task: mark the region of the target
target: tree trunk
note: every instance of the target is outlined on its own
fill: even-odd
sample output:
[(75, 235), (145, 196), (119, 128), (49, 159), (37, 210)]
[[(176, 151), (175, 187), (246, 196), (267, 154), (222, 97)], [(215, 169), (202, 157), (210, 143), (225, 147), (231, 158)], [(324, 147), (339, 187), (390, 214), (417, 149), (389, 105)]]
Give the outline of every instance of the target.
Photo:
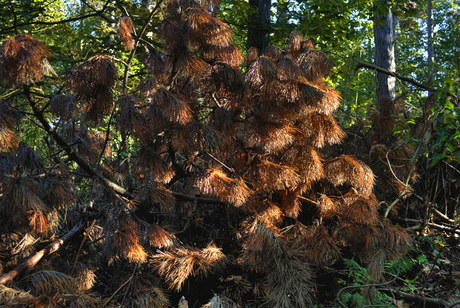
[(248, 25), (248, 31), (247, 48), (255, 47), (261, 52), (269, 45), (270, 41), (270, 18), (271, 0), (249, 0), (249, 2), (251, 9), (257, 12), (249, 16)]
[[(388, 14), (375, 17), (374, 22), (374, 27), (375, 59), (375, 65), (384, 69), (394, 72), (396, 67), (395, 62), (395, 52), (394, 48), (396, 19), (395, 15), (388, 8)], [(382, 98), (389, 98), (390, 100), (394, 100), (396, 96), (395, 82), (396, 82), (394, 77), (378, 72), (376, 72), (376, 106), (378, 110), (380, 109), (379, 102)], [(383, 20), (385, 24), (382, 24)]]
[[(434, 54), (433, 33), (433, 11), (432, 0), (428, 0), (427, 19), (427, 52), (428, 58), (427, 56), (428, 70), (428, 85), (432, 85), (431, 84), (433, 80), (433, 72)], [(429, 94), (431, 95), (434, 91), (430, 91)]]

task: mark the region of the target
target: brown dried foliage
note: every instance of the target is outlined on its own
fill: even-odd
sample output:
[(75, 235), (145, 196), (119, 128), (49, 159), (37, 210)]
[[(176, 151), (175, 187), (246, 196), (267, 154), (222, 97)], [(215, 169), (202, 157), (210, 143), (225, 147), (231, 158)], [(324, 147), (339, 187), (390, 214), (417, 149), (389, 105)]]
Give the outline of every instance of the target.
[(321, 194), (318, 200), (318, 207), (319, 213), (321, 218), (325, 219), (329, 219), (330, 218), (337, 213), (338, 209), (338, 206), (336, 202), (324, 194)]
[(146, 234), (147, 240), (149, 244), (152, 248), (169, 248), (173, 246), (174, 242), (175, 236), (169, 233), (158, 225), (152, 225), (147, 229)]
[(205, 194), (216, 197), (222, 200), (227, 201), (237, 207), (243, 205), (247, 200), (250, 194), (250, 191), (248, 187), (243, 181), (242, 179), (238, 178), (237, 179), (231, 178), (225, 173), (221, 170), (217, 169), (209, 169), (202, 177), (198, 178), (196, 186), (203, 194)]
[(0, 124), (0, 153), (10, 153), (14, 152), (18, 149), (19, 145), (20, 138), (13, 132), (13, 130), (6, 126), (1, 123)]
[(172, 92), (164, 88), (160, 88), (154, 95), (152, 98), (152, 103), (160, 112), (163, 117), (168, 121), (172, 123), (176, 123), (184, 125), (190, 122), (192, 118), (192, 111), (188, 104), (186, 97), (182, 95)]
[(210, 45), (218, 47), (226, 47), (232, 44), (231, 38), (232, 36), (232, 31), (229, 26), (211, 15), (203, 8), (190, 7), (185, 10), (184, 19), (191, 38), (192, 44), (195, 44), (199, 46), (204, 45)]
[(164, 186), (159, 184), (155, 179), (155, 175), (149, 176), (147, 181), (145, 181), (143, 186), (139, 193), (138, 199), (144, 204), (148, 204), (155, 203), (159, 205), (160, 211), (171, 213), (175, 210), (176, 199), (172, 193)]
[(125, 94), (120, 96), (117, 102), (119, 109), (118, 126), (119, 124), (120, 128), (126, 132), (131, 132), (133, 135), (145, 140), (149, 137), (149, 126), (143, 114), (139, 110), (139, 105), (135, 98), (130, 95)]
[(164, 308), (171, 307), (171, 304), (167, 296), (161, 288), (154, 286), (150, 283), (146, 283), (142, 284), (134, 285), (134, 290), (133, 294), (126, 304), (126, 307), (133, 308), (141, 308), (145, 307), (154, 308)]
[(171, 180), (174, 175), (172, 168), (169, 163), (167, 163), (157, 151), (157, 150), (149, 146), (143, 145), (138, 152), (138, 155), (136, 163), (136, 169), (138, 169), (138, 173), (142, 174), (143, 171), (147, 171), (152, 179), (160, 183), (167, 183)]
[(285, 216), (282, 210), (276, 205), (272, 203), (269, 203), (265, 205), (263, 210), (259, 210), (257, 214), (257, 221), (259, 221), (261, 225), (265, 226), (271, 230), (276, 230), (283, 220)]
[(147, 258), (147, 254), (144, 249), (140, 242), (139, 235), (139, 231), (137, 223), (133, 220), (126, 217), (120, 219), (119, 225), (117, 229), (112, 236), (114, 245), (116, 250), (119, 254), (130, 262), (146, 262)]
[(299, 197), (305, 190), (305, 185), (300, 185), (294, 189), (285, 189), (281, 194), (281, 204), (283, 212), (288, 217), (290, 217), (297, 218), (301, 210), (301, 203), (299, 199)]
[(32, 275), (31, 280), (36, 292), (36, 293), (51, 296), (59, 294), (61, 295), (66, 294), (75, 294), (78, 288), (76, 281), (74, 278), (61, 272), (44, 270), (36, 273)]
[(271, 192), (279, 190), (290, 189), (295, 188), (301, 181), (301, 177), (295, 171), (293, 167), (286, 165), (282, 165), (260, 158), (256, 158), (250, 163), (249, 169), (245, 175), (252, 184), (255, 190), (261, 192)]
[(49, 227), (47, 216), (48, 210), (45, 204), (40, 197), (43, 193), (39, 183), (29, 178), (25, 177), (16, 178), (14, 177), (7, 177), (1, 182), (0, 193), (0, 208), (2, 219), (5, 223), (16, 227), (30, 223), (33, 228), (40, 233), (46, 233)]
[(277, 76), (277, 69), (276, 65), (273, 61), (266, 57), (260, 57), (257, 61), (253, 62), (249, 67), (245, 75), (245, 80), (250, 86), (252, 88), (256, 89), (261, 87), (265, 83), (273, 81)]
[(305, 39), (301, 33), (297, 31), (293, 31), (290, 35), (287, 46), (287, 49), (291, 55), (295, 58), (296, 58), (301, 51), (302, 47), (302, 43), (306, 40)]
[(341, 253), (336, 240), (330, 235), (328, 231), (324, 226), (320, 225), (311, 235), (307, 236), (305, 244), (306, 252), (306, 256), (309, 261), (313, 264), (320, 266), (326, 266), (330, 265), (334, 262), (340, 257)]
[(76, 278), (76, 281), (79, 291), (87, 291), (91, 289), (95, 284), (97, 278), (96, 273), (92, 270), (84, 266), (80, 266), (77, 272)]
[(63, 175), (58, 173), (51, 173), (47, 178), (45, 184), (45, 190), (46, 192), (43, 199), (49, 206), (55, 209), (61, 209), (71, 205), (76, 201), (77, 197), (76, 191), (75, 187), (71, 184), (70, 180), (66, 174)]
[(117, 70), (111, 59), (102, 55), (97, 55), (84, 62), (73, 70), (68, 76), (66, 85), (71, 89), (74, 94), (76, 101), (81, 104), (81, 109), (89, 120), (97, 123), (102, 117), (111, 111), (113, 102), (112, 86), (113, 88), (117, 75)]
[(28, 307), (33, 305), (34, 296), (27, 292), (13, 288), (10, 288), (2, 284), (0, 286), (0, 305), (4, 305), (4, 307)]
[(294, 171), (302, 177), (302, 182), (310, 185), (324, 177), (323, 161), (318, 153), (314, 147), (301, 145), (294, 145), (290, 147), (282, 154), (281, 159), (282, 163), (294, 167)]
[(336, 144), (341, 142), (345, 135), (345, 134), (338, 124), (333, 115), (316, 112), (311, 112), (300, 119), (298, 125), (298, 132), (295, 137), (299, 140), (307, 142), (316, 147), (321, 148), (326, 145)]
[(164, 277), (170, 289), (173, 289), (177, 291), (181, 290), (186, 280), (191, 276), (206, 276), (211, 273), (222, 270), (225, 266), (227, 262), (227, 259), (220, 249), (211, 244), (203, 249), (189, 249), (183, 248), (159, 254), (155, 256), (153, 262), (159, 274)]
[(303, 259), (303, 250), (287, 249), (285, 254), (279, 257), (274, 265), (270, 269), (270, 273), (267, 275), (263, 285), (266, 291), (266, 295), (263, 299), (264, 304), (270, 307), (290, 308), (291, 307), (309, 307), (313, 306), (313, 298), (314, 300), (313, 289), (315, 284), (313, 271), (310, 267)]
[(50, 100), (50, 112), (51, 112), (59, 116), (62, 120), (67, 121), (74, 120), (78, 113), (77, 107), (75, 103), (73, 95), (54, 95)]
[(146, 55), (145, 61), (146, 65), (150, 72), (153, 76), (159, 83), (163, 83), (163, 84), (167, 82), (167, 77), (165, 71), (165, 62), (164, 57), (165, 57), (164, 53), (156, 49), (149, 47), (147, 51), (147, 57)]
[(0, 79), (2, 83), (12, 86), (19, 84), (24, 84), (33, 83), (39, 81), (47, 71), (52, 71), (47, 59), (49, 52), (49, 48), (43, 43), (36, 41), (28, 34), (20, 34), (14, 38), (8, 38), (4, 40), (2, 45), (0, 48)]
[(326, 177), (333, 185), (338, 186), (346, 183), (353, 186), (358, 192), (358, 193), (364, 197), (368, 197), (372, 192), (372, 188), (374, 184), (374, 176), (370, 168), (357, 160), (348, 155), (343, 155), (333, 159), (325, 163), (326, 169)]
[(252, 271), (260, 273), (268, 273), (272, 266), (283, 253), (283, 249), (280, 238), (265, 226), (258, 224), (257, 219), (253, 222), (248, 224), (244, 231), (247, 235), (242, 247), (242, 251), (240, 257), (240, 263)]
[(296, 60), (297, 63), (304, 73), (305, 77), (310, 81), (319, 84), (323, 84), (323, 78), (329, 76), (332, 68), (332, 62), (326, 54), (321, 51), (316, 50), (310, 42), (311, 46), (305, 44), (303, 45), (309, 47), (304, 47), (301, 53)]
[(366, 198), (360, 197), (350, 203), (347, 202), (343, 209), (342, 218), (352, 223), (361, 224), (375, 224), (378, 220), (378, 215), (377, 211), (378, 203), (375, 198), (368, 199)]
[[(96, 163), (100, 155), (99, 151), (102, 150), (105, 143), (105, 139), (106, 135), (102, 132), (98, 131), (96, 132), (83, 128), (79, 129), (77, 128), (73, 128), (72, 124), (65, 126), (67, 138), (71, 141), (77, 143), (78, 153), (84, 158), (90, 161)], [(111, 147), (107, 144), (104, 150), (103, 156), (108, 157), (112, 152)]]
[(240, 71), (229, 65), (219, 63), (213, 66), (209, 77), (207, 83), (208, 92), (207, 95), (212, 96), (206, 99), (213, 105), (231, 110), (235, 110), (238, 108), (245, 106), (247, 97), (247, 86)]
[(123, 16), (119, 18), (117, 25), (117, 33), (120, 39), (123, 43), (125, 50), (130, 50), (134, 49), (134, 41), (132, 35), (134, 31), (134, 24), (132, 20), (129, 16)]
[(280, 124), (275, 122), (259, 121), (249, 121), (248, 125), (247, 134), (247, 138), (246, 145), (249, 147), (257, 147), (268, 153), (278, 153), (289, 145), (294, 141), (294, 134), (295, 130), (291, 125), (284, 123)]
[[(194, 152), (198, 151), (202, 151), (211, 152), (217, 149), (222, 145), (222, 135), (215, 129), (211, 126), (203, 123), (194, 123), (187, 126), (181, 126), (176, 128), (171, 134), (172, 134), (171, 138), (173, 147), (177, 150), (183, 152), (188, 155), (192, 156)], [(225, 150), (224, 146), (219, 150)]]

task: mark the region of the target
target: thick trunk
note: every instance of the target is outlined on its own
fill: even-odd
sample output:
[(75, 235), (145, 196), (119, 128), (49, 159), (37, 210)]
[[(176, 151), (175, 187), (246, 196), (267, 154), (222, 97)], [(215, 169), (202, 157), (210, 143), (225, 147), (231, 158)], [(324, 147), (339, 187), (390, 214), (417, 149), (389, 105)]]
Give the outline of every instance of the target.
[[(384, 69), (394, 72), (396, 67), (395, 62), (395, 52), (394, 48), (396, 19), (395, 15), (389, 9), (387, 14), (375, 18), (374, 23), (375, 60), (375, 65)], [(379, 101), (385, 97), (394, 100), (396, 96), (395, 82), (396, 82), (395, 78), (391, 76), (376, 72), (376, 93), (377, 109), (379, 109)]]
[[(428, 0), (427, 21), (427, 53), (428, 57), (427, 58), (428, 68), (429, 86), (433, 80), (433, 72), (434, 54), (433, 33), (433, 11), (432, 0)], [(430, 91), (430, 94), (432, 94), (432, 91)]]
[(271, 0), (249, 0), (250, 8), (257, 12), (250, 16), (248, 22), (248, 31), (247, 48), (256, 47), (259, 51), (263, 51), (270, 43), (270, 20)]

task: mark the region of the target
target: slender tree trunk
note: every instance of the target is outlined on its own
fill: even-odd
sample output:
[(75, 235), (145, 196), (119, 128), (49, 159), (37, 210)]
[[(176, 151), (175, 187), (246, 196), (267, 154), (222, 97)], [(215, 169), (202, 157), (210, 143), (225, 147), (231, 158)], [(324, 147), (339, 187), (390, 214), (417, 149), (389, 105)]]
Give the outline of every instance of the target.
[[(428, 0), (427, 21), (427, 50), (428, 58), (427, 56), (428, 70), (428, 82), (429, 86), (432, 83), (433, 79), (433, 72), (434, 54), (433, 33), (433, 11), (432, 0)], [(430, 96), (433, 92), (434, 91), (429, 91)]]
[[(394, 72), (396, 67), (395, 62), (395, 51), (394, 49), (395, 37), (396, 17), (388, 8), (388, 14), (375, 17), (374, 22), (375, 63), (375, 65), (384, 69)], [(378, 110), (380, 109), (379, 102), (382, 98), (389, 98), (390, 100), (394, 100), (396, 96), (395, 82), (396, 82), (395, 78), (391, 76), (376, 72), (376, 106)], [(382, 24), (383, 20), (385, 24)]]
[(249, 3), (252, 9), (257, 12), (249, 17), (248, 24), (248, 33), (247, 48), (256, 47), (259, 51), (263, 51), (270, 43), (270, 20), (271, 0), (249, 0)]

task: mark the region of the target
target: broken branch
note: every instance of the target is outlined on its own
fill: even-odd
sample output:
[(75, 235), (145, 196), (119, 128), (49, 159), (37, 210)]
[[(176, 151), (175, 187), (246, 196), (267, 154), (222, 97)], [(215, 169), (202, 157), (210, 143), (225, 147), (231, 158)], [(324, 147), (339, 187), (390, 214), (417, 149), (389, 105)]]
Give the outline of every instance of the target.
[[(42, 258), (51, 254), (56, 251), (69, 240), (73, 237), (78, 233), (83, 230), (89, 217), (81, 219), (69, 232), (68, 232), (63, 236), (57, 240), (56, 240), (16, 267), (15, 269), (0, 277), (0, 284), (5, 284), (12, 281), (22, 273), (34, 267)], [(94, 220), (97, 216), (92, 217)]]

